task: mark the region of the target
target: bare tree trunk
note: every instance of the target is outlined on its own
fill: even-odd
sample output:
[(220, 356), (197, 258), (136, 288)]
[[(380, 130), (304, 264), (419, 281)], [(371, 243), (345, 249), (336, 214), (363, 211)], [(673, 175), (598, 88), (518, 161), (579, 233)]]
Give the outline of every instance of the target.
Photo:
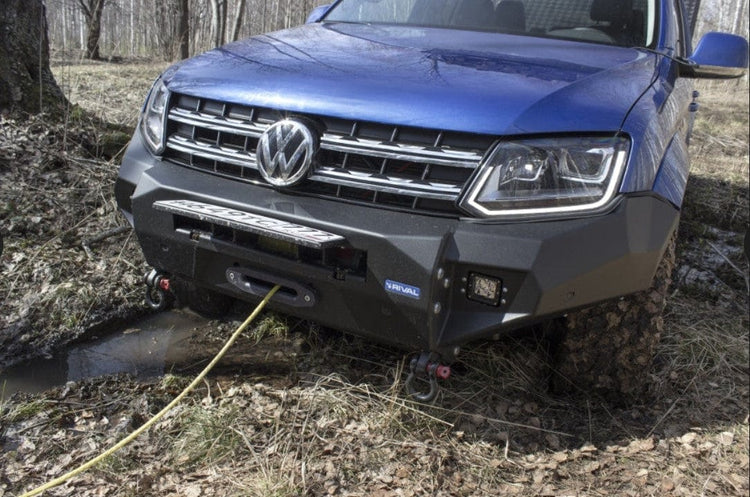
[(245, 0), (239, 0), (239, 5), (237, 9), (236, 13), (232, 35), (232, 41), (235, 41), (239, 39), (239, 36), (243, 18), (244, 18), (245, 4)]
[(139, 26), (137, 34), (137, 52), (140, 54), (148, 53), (146, 46), (146, 28), (142, 25), (143, 21), (144, 4), (143, 0), (137, 0), (137, 10), (138, 14), (137, 21), (138, 26)]
[(85, 39), (84, 24), (85, 17), (82, 12), (80, 12), (78, 17), (79, 33), (79, 46), (80, 50), (83, 50), (85, 46)]
[(86, 18), (87, 24), (86, 53), (86, 57), (93, 60), (100, 59), (99, 41), (101, 34), (101, 26), (102, 14), (105, 0), (78, 0), (80, 6)]
[(67, 25), (66, 6), (65, 2), (63, 2), (61, 11), (62, 15), (62, 49), (63, 53), (65, 53), (67, 34)]
[(227, 26), (227, 22), (228, 0), (219, 0), (219, 4), (221, 7), (220, 16), (221, 14), (220, 23), (220, 30), (219, 43), (216, 45), (223, 45), (226, 41)]
[(100, 48), (100, 50), (105, 50), (110, 53), (111, 53), (110, 41), (109, 36), (110, 32), (108, 32), (112, 25), (109, 21), (109, 17), (110, 12), (105, 13), (104, 12), (100, 21), (100, 34), (99, 41), (97, 44)]
[(267, 29), (266, 28), (266, 22), (267, 4), (267, 0), (261, 0), (263, 1), (262, 22), (262, 32), (265, 33)]
[(211, 0), (211, 7), (212, 11), (211, 24), (210, 28), (213, 36), (213, 42), (214, 46), (220, 45), (220, 26), (219, 28), (220, 20), (220, 10), (219, 4), (220, 0)]
[(130, 25), (129, 30), (130, 46), (129, 53), (131, 57), (135, 55), (135, 27), (134, 16), (135, 12), (134, 5), (134, 0), (130, 0), (130, 11), (129, 15)]
[(226, 33), (227, 17), (227, 0), (211, 0), (212, 10), (212, 16), (211, 31), (214, 36), (214, 46), (219, 46), (225, 43), (224, 42)]
[(0, 12), (0, 33), (4, 33), (0, 40), (0, 113), (15, 112), (36, 113), (45, 110), (57, 111), (64, 105), (65, 99), (54, 79), (49, 66), (49, 52), (48, 29), (44, 4), (42, 0), (3, 0), (4, 4)]
[(179, 55), (180, 59), (187, 59), (190, 55), (190, 40), (189, 36), (190, 32), (189, 27), (189, 0), (179, 0), (178, 5), (178, 14), (177, 33), (179, 48)]
[(735, 14), (734, 19), (733, 28), (732, 32), (736, 34), (741, 34), (742, 19), (741, 13), (743, 9), (744, 5), (744, 0), (735, 0), (736, 4), (735, 9)]

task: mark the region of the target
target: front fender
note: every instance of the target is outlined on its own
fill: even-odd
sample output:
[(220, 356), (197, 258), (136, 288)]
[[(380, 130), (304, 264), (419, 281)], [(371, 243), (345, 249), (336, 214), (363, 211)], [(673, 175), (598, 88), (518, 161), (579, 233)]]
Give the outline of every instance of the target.
[(633, 138), (633, 148), (620, 190), (621, 193), (634, 193), (654, 191), (668, 199), (678, 207), (681, 203), (688, 171), (686, 140), (691, 117), (690, 108), (693, 91), (691, 80), (676, 77), (676, 68), (669, 59), (663, 59), (660, 71), (661, 75), (657, 80), (642, 96), (630, 112), (623, 125), (623, 131)]
[(683, 200), (687, 182), (689, 167), (689, 156), (686, 141), (678, 134), (674, 136), (668, 147), (658, 171), (653, 188), (654, 192), (668, 200), (679, 210)]

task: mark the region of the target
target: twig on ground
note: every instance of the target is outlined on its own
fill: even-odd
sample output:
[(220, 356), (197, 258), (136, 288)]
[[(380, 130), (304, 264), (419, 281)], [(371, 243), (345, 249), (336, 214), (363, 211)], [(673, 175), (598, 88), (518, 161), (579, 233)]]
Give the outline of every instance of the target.
[(83, 240), (81, 244), (86, 254), (89, 259), (93, 258), (90, 246), (94, 244), (127, 231), (132, 228), (129, 226), (121, 226), (106, 231), (99, 234), (91, 238)]
[(669, 415), (676, 406), (681, 399), (680, 397), (673, 402), (667, 410), (651, 428), (645, 438), (650, 438), (653, 434), (656, 429)]

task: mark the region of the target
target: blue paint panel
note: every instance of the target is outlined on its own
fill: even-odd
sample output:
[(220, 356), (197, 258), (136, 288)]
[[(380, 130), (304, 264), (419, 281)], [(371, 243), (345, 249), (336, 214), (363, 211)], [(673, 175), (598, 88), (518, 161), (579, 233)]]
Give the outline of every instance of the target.
[[(623, 125), (623, 131), (631, 137), (633, 142), (628, 168), (623, 179), (620, 191), (624, 193), (648, 191), (653, 189), (656, 176), (663, 161), (669, 145), (675, 135), (687, 124), (693, 87), (691, 80), (676, 78), (669, 79), (669, 71), (675, 71), (673, 62), (668, 59), (662, 59), (659, 70), (663, 74), (636, 104)], [(687, 174), (687, 162), (684, 162), (684, 174)]]
[(358, 120), (499, 135), (534, 133), (617, 131), (635, 99), (646, 89), (653, 79), (655, 55), (628, 48), (506, 34), (427, 28), (316, 23), (236, 42), (186, 61), (167, 78), (169, 90), (217, 100)]
[(672, 141), (668, 148), (656, 178), (654, 186), (654, 191), (669, 201), (678, 208), (681, 206), (685, 191), (688, 177), (689, 165), (689, 157), (685, 141), (678, 134)]

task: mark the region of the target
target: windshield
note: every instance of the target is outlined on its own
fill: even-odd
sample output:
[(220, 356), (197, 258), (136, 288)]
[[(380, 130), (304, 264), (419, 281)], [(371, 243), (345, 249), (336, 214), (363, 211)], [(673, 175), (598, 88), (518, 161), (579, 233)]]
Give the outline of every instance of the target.
[(326, 22), (393, 24), (487, 31), (576, 40), (626, 46), (649, 46), (653, 43), (656, 12), (655, 0), (341, 0), (325, 17)]

